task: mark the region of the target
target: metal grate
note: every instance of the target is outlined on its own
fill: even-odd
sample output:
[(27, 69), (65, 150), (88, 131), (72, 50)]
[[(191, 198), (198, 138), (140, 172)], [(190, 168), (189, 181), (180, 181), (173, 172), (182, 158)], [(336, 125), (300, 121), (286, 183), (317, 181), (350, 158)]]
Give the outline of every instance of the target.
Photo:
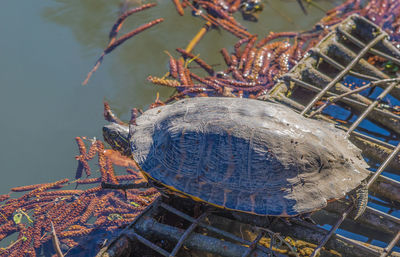
[[(345, 218), (352, 215), (353, 204), (351, 200), (335, 201), (314, 215), (322, 215), (333, 225), (329, 231), (301, 219), (290, 219), (290, 225), (283, 219), (260, 217), (250, 215), (226, 212), (222, 214), (210, 207), (202, 211), (195, 218), (183, 212), (184, 207), (181, 203), (174, 207), (158, 199), (136, 218), (123, 232), (118, 238), (127, 237), (138, 241), (164, 256), (176, 256), (182, 247), (198, 250), (201, 240), (209, 243), (200, 249), (221, 256), (288, 256), (272, 248), (276, 239), (287, 246), (291, 255), (298, 256), (296, 249), (281, 237), (277, 232), (318, 244), (311, 256), (317, 256), (325, 244), (329, 247), (334, 248), (345, 256), (400, 256), (400, 253), (390, 253), (400, 240), (400, 219), (390, 214), (400, 207), (400, 182), (380, 174), (383, 173), (400, 175), (400, 143), (392, 143), (400, 141), (400, 121), (399, 110), (389, 107), (383, 98), (388, 95), (400, 100), (400, 88), (397, 83), (399, 79), (392, 79), (387, 74), (365, 60), (365, 58), (377, 55), (400, 66), (400, 52), (387, 41), (385, 32), (364, 18), (354, 15), (346, 19), (329, 34), (278, 83), (263, 99), (286, 104), (299, 111), (304, 116), (334, 122), (339, 128), (344, 129), (351, 140), (362, 149), (365, 157), (379, 164), (371, 175), (367, 185), (370, 191), (370, 202), (391, 208), (387, 214), (369, 206), (361, 217), (355, 221)], [(246, 240), (206, 222), (210, 218), (221, 215), (226, 219), (239, 221), (251, 225), (257, 235), (253, 241)], [(388, 242), (387, 248), (382, 249), (335, 233), (343, 222), (350, 232), (357, 233), (357, 227), (361, 226), (370, 230), (366, 235), (370, 238), (369, 242), (376, 239)], [(344, 110), (350, 110), (351, 115), (348, 120), (332, 121), (332, 117), (324, 112), (325, 108), (334, 103)], [(349, 75), (369, 82), (363, 88), (353, 90), (341, 83)], [(176, 219), (186, 223), (185, 230), (163, 222), (162, 215), (175, 215)], [(392, 133), (385, 135), (366, 130), (360, 124), (365, 120)], [(175, 242), (169, 252), (156, 244), (157, 237), (151, 233), (158, 228), (158, 237)], [(382, 92), (375, 97), (367, 97), (359, 94), (362, 89), (381, 87)], [(112, 252), (120, 246), (115, 239), (105, 250)], [(260, 241), (268, 236), (270, 240), (270, 248), (265, 247)], [(357, 115), (353, 122), (350, 118)]]
[[(376, 55), (396, 64), (400, 64), (400, 51), (388, 42), (386, 33), (374, 24), (364, 18), (357, 15), (352, 15), (344, 21), (329, 34), (304, 58), (271, 90), (269, 95), (262, 96), (263, 98), (284, 103), (298, 110), (303, 115), (310, 118), (329, 119), (328, 115), (322, 112), (329, 104), (336, 102), (341, 106), (351, 110), (352, 114), (356, 113), (358, 117), (348, 127), (343, 121), (337, 125), (346, 131), (346, 135), (368, 155), (379, 161), (380, 165), (367, 181), (367, 187), (392, 207), (399, 204), (399, 199), (390, 194), (400, 190), (400, 184), (396, 181), (380, 175), (391, 163), (392, 167), (388, 172), (400, 174), (399, 161), (400, 142), (395, 145), (373, 137), (359, 126), (365, 119), (379, 127), (391, 132), (390, 142), (400, 141), (400, 117), (397, 109), (392, 110), (383, 99), (389, 95), (399, 101), (400, 93), (399, 79), (393, 79), (376, 67), (363, 59)], [(349, 215), (354, 207), (351, 203), (340, 213), (340, 217), (337, 221), (320, 241), (318, 246), (311, 256), (317, 256), (321, 249)], [(368, 84), (359, 89), (351, 89), (340, 83), (347, 75), (368, 81)], [(396, 235), (379, 256), (388, 256), (400, 239), (400, 229), (399, 232), (391, 231)], [(379, 86), (383, 91), (376, 97), (366, 97), (359, 94), (362, 90)], [(390, 183), (393, 187), (382, 196), (379, 186), (374, 182), (378, 181)], [(389, 214), (385, 214), (382, 219), (389, 219), (400, 225), (399, 219)], [(371, 208), (367, 210), (377, 213), (383, 213), (378, 210)], [(309, 94), (315, 94), (310, 98), (306, 99)], [(318, 102), (320, 107), (316, 110)], [(322, 99), (326, 103), (321, 104)]]
[[(117, 241), (125, 236), (134, 239), (163, 256), (170, 257), (176, 256), (179, 251), (191, 235), (201, 239), (207, 239), (203, 241), (208, 243), (209, 247), (204, 247), (202, 249), (214, 254), (221, 251), (225, 252), (221, 256), (231, 256), (233, 251), (237, 257), (262, 256), (287, 256), (274, 251), (272, 248), (267, 248), (259, 243), (261, 239), (265, 236), (266, 231), (261, 228), (257, 230), (258, 234), (253, 241), (249, 241), (228, 232), (207, 224), (204, 220), (212, 215), (212, 209), (205, 210), (198, 218), (194, 218), (164, 202), (159, 198), (146, 209), (126, 228), (119, 235), (118, 239), (113, 241), (107, 248), (108, 251), (115, 252), (114, 250), (108, 250), (114, 247), (120, 247)], [(175, 215), (180, 218), (175, 220), (183, 219), (191, 224), (183, 231), (179, 230), (181, 235), (170, 253), (155, 243), (145, 238), (142, 234), (141, 227), (147, 227), (151, 224), (156, 226), (167, 227), (162, 221), (158, 222), (160, 215), (164, 216), (169, 213)], [(215, 234), (230, 241), (223, 241), (208, 235), (204, 236), (194, 232), (196, 226), (206, 230), (206, 234), (211, 233)], [(191, 238), (192, 243), (187, 246), (196, 249), (196, 246), (192, 245), (197, 243), (196, 238)], [(166, 240), (171, 240), (172, 236), (164, 235)], [(216, 247), (220, 247), (220, 251), (215, 251)], [(219, 241), (221, 245), (214, 244)], [(294, 250), (293, 255), (298, 256)], [(269, 230), (272, 234), (271, 238), (275, 235)], [(229, 250), (233, 245), (235, 248)], [(148, 232), (151, 234), (151, 228)], [(105, 252), (104, 248), (101, 253)]]

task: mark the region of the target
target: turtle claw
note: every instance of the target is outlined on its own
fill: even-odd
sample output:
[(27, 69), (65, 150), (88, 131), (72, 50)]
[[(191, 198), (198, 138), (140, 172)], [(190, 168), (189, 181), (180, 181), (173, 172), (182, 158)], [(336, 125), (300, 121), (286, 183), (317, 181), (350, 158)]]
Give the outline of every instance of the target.
[(317, 224), (312, 218), (312, 213), (310, 212), (311, 213), (307, 213), (300, 215), (300, 219), (301, 219), (314, 225), (318, 225)]
[(317, 223), (313, 220), (311, 216), (312, 215), (311, 211), (310, 213), (304, 213), (292, 218), (292, 219), (297, 220), (302, 222), (304, 221), (310, 223), (314, 225), (317, 225)]
[(288, 226), (292, 226), (292, 224), (291, 219), (293, 218), (285, 217), (274, 217), (277, 219), (272, 222), (276, 222), (278, 220), (282, 221), (282, 222)]
[(351, 197), (354, 203), (354, 210), (353, 219), (355, 220), (359, 218), (364, 212), (366, 209), (368, 201), (368, 188), (366, 187), (366, 183), (362, 183), (355, 191), (353, 195)]

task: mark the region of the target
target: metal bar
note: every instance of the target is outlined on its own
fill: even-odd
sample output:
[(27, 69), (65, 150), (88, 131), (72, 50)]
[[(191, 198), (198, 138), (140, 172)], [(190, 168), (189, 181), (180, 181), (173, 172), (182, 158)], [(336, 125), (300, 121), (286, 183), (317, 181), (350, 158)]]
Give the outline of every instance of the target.
[[(346, 210), (341, 216), (341, 217), (328, 233), (323, 239), (318, 246), (314, 251), (311, 257), (316, 256), (320, 251), (320, 250), (326, 243), (332, 235), (346, 218), (353, 208), (353, 205), (350, 205)], [(358, 124), (353, 124), (351, 128), (346, 132), (348, 136), (361, 121), (363, 117), (365, 118), (368, 113), (372, 110), (379, 101), (381, 99), (397, 84), (393, 83), (392, 82), (391, 86), (386, 88), (378, 97), (367, 109), (359, 118), (355, 123)], [(367, 184), (367, 188), (369, 188), (373, 182), (377, 179), (380, 174), (387, 166), (393, 158), (397, 155), (400, 150), (400, 142), (395, 149), (374, 174), (369, 180)], [(400, 239), (396, 239), (396, 243)]]
[(140, 242), (150, 248), (154, 250), (164, 256), (168, 257), (169, 255), (169, 253), (165, 250), (154, 244), (152, 242), (141, 236), (135, 232), (131, 234), (133, 236)]
[[(334, 103), (347, 96), (355, 94), (365, 90), (366, 89), (377, 86), (381, 84), (392, 82), (399, 82), (399, 78), (395, 78), (393, 79), (387, 79), (379, 80), (371, 82), (366, 85), (350, 91), (334, 97), (332, 98), (328, 98), (328, 100), (319, 108), (310, 115), (309, 118), (313, 117), (314, 115), (322, 112), (324, 108), (328, 106), (329, 104)], [(400, 117), (398, 117), (396, 118), (400, 119)]]
[(348, 130), (346, 133), (347, 137), (361, 122), (378, 104), (397, 84), (394, 82), (392, 83), (391, 83), (389, 87), (385, 88), (385, 90), (375, 99), (373, 103), (371, 103), (368, 107), (358, 118), (352, 125)]
[[(337, 240), (345, 242), (353, 247), (359, 251), (363, 251), (365, 253), (369, 252), (368, 255), (366, 253), (365, 256), (376, 256), (378, 255), (376, 250), (369, 247), (365, 245), (358, 241), (351, 239), (348, 238), (339, 234), (335, 234), (336, 240)], [(308, 222), (300, 220), (294, 220), (292, 222), (304, 227), (312, 230), (316, 232), (318, 231), (325, 230)]]
[[(321, 89), (315, 86), (301, 80), (293, 77), (291, 76), (285, 76), (285, 78), (289, 78), (290, 80), (303, 87), (314, 92), (321, 92)], [(365, 107), (367, 106), (366, 104), (358, 102), (358, 101), (346, 97), (341, 99), (343, 100), (357, 104), (358, 104)], [(336, 94), (331, 92), (327, 92), (328, 96), (330, 97), (334, 97), (339, 96)], [(377, 109), (376, 109), (377, 111), (379, 110)], [(303, 109), (304, 111), (304, 108)]]
[(390, 199), (382, 199), (381, 197), (377, 197), (377, 199), (376, 199), (369, 197), (368, 200), (369, 203), (373, 203), (390, 209), (387, 214), (390, 215), (391, 215), (392, 211), (400, 210), (399, 209), (399, 205), (396, 203), (390, 203)]
[[(350, 205), (346, 210), (341, 216), (341, 217), (328, 233), (323, 239), (318, 246), (314, 251), (311, 257), (315, 257), (320, 251), (320, 250), (326, 243), (332, 235), (346, 218), (353, 208), (353, 205)], [(391, 86), (387, 87), (378, 97), (367, 109), (352, 126), (347, 132), (348, 136), (361, 121), (375, 106), (379, 101), (381, 99), (397, 84), (393, 83), (392, 82)], [(373, 182), (377, 179), (380, 174), (387, 166), (393, 158), (397, 155), (400, 150), (400, 142), (395, 149), (374, 174), (369, 180), (366, 187), (369, 188)]]
[(342, 213), (341, 217), (337, 222), (329, 231), (321, 241), (317, 247), (310, 256), (310, 257), (314, 257), (317, 256), (322, 248), (330, 238), (333, 234), (339, 227), (353, 209), (353, 205), (350, 205), (346, 210), (344, 213)]
[[(283, 78), (289, 79), (294, 82), (301, 86), (314, 92), (321, 92), (321, 89), (301, 80), (298, 79), (291, 76), (286, 76)], [(345, 97), (341, 99), (344, 103), (351, 103), (357, 105), (361, 108), (361, 107), (368, 108), (369, 105), (347, 97)], [(374, 111), (376, 111), (385, 116), (396, 119), (400, 119), (400, 117), (390, 112), (386, 112), (380, 109), (375, 106)], [(327, 92), (328, 97), (337, 97), (338, 95), (334, 93), (330, 92)]]
[[(382, 141), (377, 139), (364, 134), (360, 133), (356, 131), (351, 131), (352, 135), (362, 138), (368, 141), (370, 141), (374, 143), (385, 147), (391, 149), (395, 149), (395, 146), (386, 142)], [(342, 128), (343, 130), (343, 127), (339, 127)]]
[(399, 143), (392, 153), (388, 156), (388, 158), (383, 162), (379, 168), (369, 180), (367, 184), (367, 188), (368, 188), (372, 185), (371, 184), (375, 182), (375, 181), (382, 172), (392, 160), (400, 151), (400, 143)]
[[(346, 218), (353, 208), (353, 205), (350, 205), (346, 210), (344, 213), (342, 213), (341, 217), (322, 240), (318, 246), (314, 251), (311, 256), (311, 257), (315, 257), (320, 251), (321, 249), (326, 243), (332, 235), (339, 227)], [(374, 174), (369, 180), (367, 184), (368, 189), (371, 185), (378, 177), (390, 162), (398, 153), (400, 150), (400, 142), (395, 149)], [(367, 109), (359, 118), (355, 123), (358, 121), (358, 122), (354, 127), (353, 123), (352, 129), (347, 131), (348, 136), (361, 121), (363, 119), (359, 119), (366, 116), (368, 110), (370, 111), (375, 107), (373, 103), (376, 103), (386, 95), (396, 84), (392, 82), (391, 86), (386, 88), (378, 97)]]
[[(308, 83), (315, 85), (322, 89), (330, 82), (333, 81), (331, 77), (318, 70), (311, 64), (310, 64), (306, 66), (306, 70), (302, 72), (301, 77), (302, 81), (308, 81)], [(345, 92), (351, 91), (351, 89), (340, 82), (339, 82), (327, 92), (332, 92), (338, 94), (347, 93)], [(369, 105), (372, 101), (366, 97), (358, 94), (351, 97), (351, 98), (367, 105)]]
[[(340, 64), (333, 59), (323, 53), (317, 48), (312, 48), (308, 51), (317, 55), (322, 58), (328, 63), (334, 67), (341, 70), (345, 69), (345, 67)], [(379, 80), (379, 78), (372, 76), (367, 75), (350, 70), (348, 73), (353, 76), (371, 81)]]
[(400, 231), (398, 231), (398, 232), (391, 242), (389, 244), (383, 251), (383, 252), (380, 256), (380, 257), (384, 257), (389, 256), (389, 255), (391, 252), (393, 248), (397, 243), (400, 239)]
[(149, 212), (159, 204), (160, 200), (160, 198), (158, 198), (155, 200), (142, 211), (139, 215), (135, 217), (133, 221), (124, 228), (114, 239), (110, 240), (110, 243), (108, 244), (99, 251), (101, 252), (105, 252), (113, 248), (118, 247), (118, 244), (116, 244), (126, 233), (128, 230), (133, 229), (134, 225), (138, 222), (138, 220)]
[(273, 245), (272, 243), (272, 239), (276, 237), (277, 238), (284, 244), (285, 244), (295, 257), (299, 257), (299, 255), (294, 247), (288, 242), (277, 233), (267, 228), (263, 227), (259, 227), (257, 228), (269, 234), (271, 239), (270, 246), (271, 252), (272, 250)]
[[(247, 246), (244, 246), (235, 242), (231, 242), (231, 240), (225, 240), (213, 237), (210, 235), (205, 235), (201, 233), (192, 232), (191, 234), (185, 242), (185, 246), (189, 249), (203, 252), (197, 256), (203, 256), (207, 255), (205, 251), (213, 256), (228, 257), (240, 257), (247, 250)], [(153, 218), (142, 219), (135, 227), (141, 234), (148, 233), (153, 238), (162, 239), (168, 239), (168, 240), (176, 243), (183, 234), (183, 230), (176, 227), (160, 223)], [(272, 253), (265, 253), (256, 248), (256, 253), (253, 253), (253, 257), (257, 256), (260, 257), (271, 257)], [(286, 257), (288, 256), (275, 251), (273, 256)], [(177, 256), (181, 256), (179, 252)], [(166, 211), (167, 210), (163, 210), (164, 214)]]
[[(214, 227), (205, 224), (201, 222), (198, 225), (210, 231), (220, 235), (222, 236), (238, 242), (242, 244), (250, 245), (251, 243), (252, 242), (243, 239), (232, 234)], [(187, 215), (164, 203), (161, 203), (160, 206), (165, 209), (175, 214), (180, 217), (184, 218), (190, 222), (194, 222), (196, 220), (188, 215)], [(263, 246), (258, 246), (259, 249), (265, 252), (271, 252), (270, 250)]]
[[(383, 57), (400, 65), (400, 60), (373, 48), (373, 44), (379, 42), (378, 37), (382, 39), (385, 37), (384, 32), (373, 39), (366, 45), (348, 32), (344, 31), (338, 27), (337, 31), (347, 38), (348, 42), (352, 42), (362, 48), (359, 54), (354, 54), (354, 58), (348, 60), (349, 65), (345, 67), (338, 63), (333, 59), (323, 53), (318, 49), (312, 49), (310, 50), (323, 59), (326, 63), (339, 70), (344, 69), (332, 80), (327, 80), (324, 84), (328, 83), (322, 90), (314, 86), (292, 76), (285, 76), (300, 86), (312, 91), (317, 92), (317, 94), (309, 104), (304, 108), (298, 108), (303, 109), (301, 113), (303, 115), (309, 112), (316, 102), (326, 94), (329, 96), (334, 94), (328, 91), (347, 74), (372, 81), (378, 80), (375, 76), (371, 76), (358, 73), (351, 70), (361, 59), (367, 52)], [(376, 108), (382, 99), (392, 90), (396, 90), (398, 86), (394, 82), (381, 87), (385, 90), (370, 104), (364, 104), (365, 108), (358, 111), (362, 113), (347, 131), (346, 135), (357, 136), (366, 140), (373, 142), (378, 145), (382, 145), (394, 151), (387, 151), (387, 157), (381, 159), (384, 160), (376, 172), (372, 174), (367, 184), (369, 188), (379, 177), (381, 173), (400, 152), (400, 143), (396, 146), (360, 133), (353, 130), (368, 116), (368, 114), (373, 110), (378, 112), (369, 117), (373, 119), (375, 114), (379, 115), (382, 111)], [(317, 247), (311, 256), (315, 256), (319, 253), (321, 249), (340, 226), (355, 206), (351, 203), (343, 212), (336, 223), (322, 239)], [(388, 246), (384, 250), (381, 256), (388, 256), (393, 248), (400, 239), (400, 230)], [(379, 212), (379, 211), (369, 207), (366, 208), (373, 210), (375, 214), (382, 213), (381, 217), (386, 220), (388, 219), (394, 222), (398, 223), (399, 219), (388, 214)], [(393, 114), (389, 116), (386, 112), (384, 118), (392, 118), (399, 120), (400, 116)], [(337, 98), (345, 97), (355, 93), (361, 89), (347, 93), (341, 94)], [(341, 99), (344, 103), (352, 99)]]
[(392, 78), (388, 79), (385, 79), (371, 82), (366, 85), (356, 89), (352, 90), (337, 97), (337, 98), (342, 97), (343, 97), (356, 93), (360, 92), (368, 88), (376, 86), (387, 83), (396, 82), (400, 82), (400, 78)]
[(400, 218), (394, 216), (389, 214), (376, 209), (372, 207), (367, 206), (366, 211), (367, 211), (372, 214), (376, 215), (378, 217), (389, 220), (392, 222), (399, 224), (400, 224)]
[(184, 233), (175, 246), (173, 250), (170, 254), (169, 257), (174, 257), (178, 252), (182, 246), (184, 242), (190, 234), (197, 226), (208, 214), (208, 212), (204, 212), (203, 214), (194, 221)]
[(368, 88), (370, 88), (374, 86), (374, 85), (370, 83), (364, 86), (342, 94), (331, 98), (328, 98), (326, 102), (315, 111), (312, 112), (309, 116), (309, 118), (311, 118), (315, 116), (317, 114), (322, 113), (323, 110), (329, 105), (336, 102), (345, 97), (350, 95), (355, 94), (364, 90)]
[[(203, 227), (211, 231), (233, 240), (237, 241), (242, 244), (246, 244), (248, 245), (252, 243), (248, 241), (234, 235), (226, 232), (222, 230), (212, 227), (202, 223), (200, 223), (199, 226)], [(163, 203), (161, 203), (161, 207), (189, 221), (189, 222), (193, 222), (196, 220), (195, 219), (167, 205)]]
[(368, 51), (368, 50), (376, 44), (385, 37), (386, 37), (386, 33), (382, 33), (379, 35), (374, 39), (363, 49), (361, 51), (347, 66), (347, 67), (338, 74), (324, 89), (320, 91), (316, 97), (308, 104), (302, 112), (301, 115), (305, 115), (314, 105), (322, 96), (326, 94), (327, 91), (344, 77), (358, 62)]
[[(389, 235), (393, 234), (394, 236), (395, 231), (400, 230), (400, 219), (385, 212), (383, 212), (369, 206), (367, 206), (362, 216), (355, 220), (349, 218), (348, 224), (355, 227), (364, 226), (374, 230), (379, 231), (385, 233)], [(340, 216), (351, 204), (352, 206), (354, 201), (348, 200), (346, 201), (334, 201), (324, 208), (324, 211), (328, 212), (333, 219), (337, 214), (337, 218), (340, 218)], [(353, 228), (349, 228), (350, 233)], [(336, 222), (335, 220), (331, 222)]]
[[(394, 149), (396, 147), (388, 143), (369, 136), (358, 132), (353, 130), (351, 133), (355, 136), (359, 137), (390, 149)], [(288, 75), (283, 78), (288, 79), (305, 88), (312, 91), (316, 92), (320, 91), (320, 89), (308, 83), (301, 80), (295, 78), (291, 76)], [(289, 98), (285, 97), (282, 93), (277, 97), (280, 98), (285, 98), (285, 101), (300, 110), (305, 108), (301, 105), (294, 101)], [(348, 98), (344, 97), (342, 100), (362, 106), (366, 107), (368, 106), (363, 103), (361, 103), (355, 100)], [(394, 118), (399, 119), (399, 116), (391, 113), (387, 113), (377, 108), (373, 109), (378, 112), (385, 115), (389, 115), (390, 118)], [(335, 97), (339, 95), (329, 92), (327, 93), (329, 97)], [(346, 130), (347, 130), (347, 128), (340, 126), (341, 129)]]
[[(368, 51), (372, 54), (380, 56), (393, 62), (397, 64), (398, 65), (400, 65), (400, 60), (392, 56), (382, 52), (373, 48), (372, 48)], [(365, 44), (349, 33), (343, 30), (339, 27), (337, 27), (337, 31), (345, 36), (352, 42), (358, 46), (362, 48), (365, 47)]]
[(252, 252), (256, 249), (257, 245), (261, 239), (264, 235), (264, 233), (262, 232), (260, 232), (255, 239), (251, 244), (244, 254), (240, 257), (246, 257), (251, 256), (249, 255), (253, 253)]
[(156, 207), (160, 203), (161, 199), (159, 196), (156, 200), (155, 200), (149, 205), (137, 216), (135, 218), (131, 223), (126, 226), (126, 228), (121, 231), (121, 235), (130, 228), (133, 228), (136, 223), (137, 223), (140, 218), (144, 216), (152, 209)]

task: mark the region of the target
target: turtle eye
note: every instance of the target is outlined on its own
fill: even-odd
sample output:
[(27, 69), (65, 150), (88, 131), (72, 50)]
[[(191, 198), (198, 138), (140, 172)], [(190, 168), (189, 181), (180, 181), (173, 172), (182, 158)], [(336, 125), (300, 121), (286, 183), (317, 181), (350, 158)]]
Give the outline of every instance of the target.
[(114, 132), (116, 131), (111, 131), (113, 132), (110, 132), (110, 137), (115, 139), (116, 138), (118, 137), (118, 133)]

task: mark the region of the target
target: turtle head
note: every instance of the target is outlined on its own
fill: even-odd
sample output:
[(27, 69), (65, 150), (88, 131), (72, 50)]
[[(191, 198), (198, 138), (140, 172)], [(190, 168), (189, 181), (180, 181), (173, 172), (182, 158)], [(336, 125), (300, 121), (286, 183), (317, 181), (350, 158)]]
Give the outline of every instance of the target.
[(103, 127), (103, 135), (104, 139), (112, 148), (113, 149), (118, 151), (125, 155), (129, 156), (131, 151), (130, 152), (129, 133), (129, 126), (127, 125), (118, 124), (113, 122), (104, 126)]

